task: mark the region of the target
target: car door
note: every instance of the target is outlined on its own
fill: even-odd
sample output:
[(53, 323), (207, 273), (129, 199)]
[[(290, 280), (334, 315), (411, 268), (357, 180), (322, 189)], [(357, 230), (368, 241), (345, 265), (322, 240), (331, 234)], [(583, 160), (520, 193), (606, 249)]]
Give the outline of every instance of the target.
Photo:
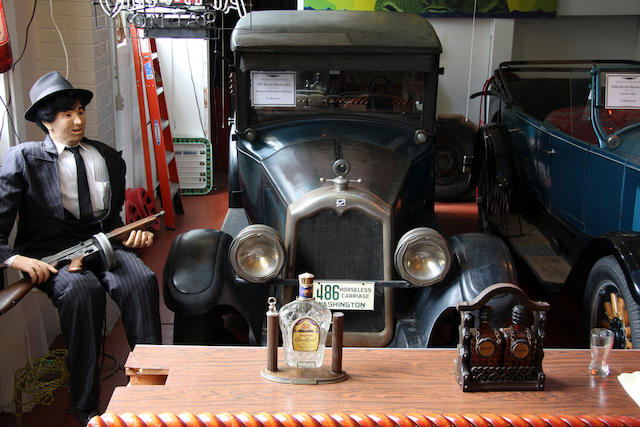
[(538, 198), (541, 203), (547, 206), (546, 175), (546, 168), (540, 168), (537, 158), (538, 146), (541, 135), (539, 127), (535, 125), (535, 119), (523, 113), (519, 107), (510, 106), (506, 106), (502, 113), (502, 124), (506, 132), (509, 134), (517, 169), (520, 175)]
[[(625, 164), (624, 159), (605, 150), (594, 146), (589, 151), (584, 188), (585, 210), (584, 232), (591, 236), (596, 236), (606, 232), (620, 230), (621, 222), (625, 222), (624, 229), (632, 229), (633, 215), (640, 217), (639, 197), (640, 191), (640, 180), (638, 171), (632, 168), (626, 170), (631, 173), (625, 174)], [(622, 197), (623, 193), (630, 209), (625, 209), (626, 217), (621, 216)], [(635, 219), (640, 223), (640, 218)]]
[(548, 207), (552, 213), (578, 230), (584, 230), (584, 205), (583, 196), (586, 191), (585, 180), (589, 147), (586, 143), (554, 129), (545, 128), (540, 138), (538, 156), (540, 167), (546, 168), (548, 172)]

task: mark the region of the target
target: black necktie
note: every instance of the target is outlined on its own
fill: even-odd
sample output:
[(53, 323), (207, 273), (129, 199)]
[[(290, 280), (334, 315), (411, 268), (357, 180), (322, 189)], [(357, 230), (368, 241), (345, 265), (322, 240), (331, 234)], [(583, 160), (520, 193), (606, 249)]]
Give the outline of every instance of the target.
[(84, 162), (80, 153), (80, 144), (72, 147), (64, 148), (72, 152), (76, 163), (77, 175), (78, 197), (79, 203), (80, 220), (83, 222), (88, 222), (94, 219), (93, 209), (91, 204), (91, 200)]

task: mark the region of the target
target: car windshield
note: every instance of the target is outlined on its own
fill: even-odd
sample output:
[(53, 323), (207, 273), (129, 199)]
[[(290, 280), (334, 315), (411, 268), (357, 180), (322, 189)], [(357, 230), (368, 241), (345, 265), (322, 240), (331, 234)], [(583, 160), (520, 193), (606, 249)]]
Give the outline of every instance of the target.
[[(573, 66), (539, 69), (522, 67), (503, 70), (503, 79), (514, 103), (527, 113), (564, 133), (590, 144), (599, 145), (599, 141), (592, 122), (591, 109), (591, 69), (583, 65), (579, 67)], [(616, 72), (617, 80), (609, 78), (609, 88), (605, 87), (607, 79), (607, 73), (601, 74), (601, 91), (603, 99), (596, 108), (598, 121), (604, 134), (605, 138), (627, 127), (640, 122), (640, 109), (629, 107), (636, 101), (630, 101), (633, 96), (619, 88), (624, 84), (619, 82), (621, 73), (627, 76), (630, 73)], [(640, 85), (635, 91), (636, 97), (640, 92)], [(617, 87), (610, 82), (618, 82)], [(608, 98), (612, 102), (604, 102)]]
[(607, 137), (625, 130), (635, 128), (640, 125), (640, 70), (634, 69), (632, 72), (621, 70), (606, 72), (602, 72), (599, 77), (602, 93), (601, 106), (598, 112), (598, 117), (603, 131)]
[(422, 72), (399, 71), (386, 71), (303, 70), (299, 71), (251, 71), (251, 121), (262, 121), (277, 120), (295, 115), (314, 116), (327, 114), (349, 115), (353, 114), (382, 115), (409, 120), (421, 123), (424, 92), (424, 76)]

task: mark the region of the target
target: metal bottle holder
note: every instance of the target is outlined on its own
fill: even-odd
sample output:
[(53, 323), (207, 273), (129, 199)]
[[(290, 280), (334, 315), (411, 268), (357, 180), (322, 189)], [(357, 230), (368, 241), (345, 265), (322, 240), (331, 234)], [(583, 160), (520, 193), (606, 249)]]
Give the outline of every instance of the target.
[(349, 378), (346, 372), (342, 370), (342, 362), (344, 315), (340, 312), (334, 312), (332, 319), (332, 356), (331, 367), (323, 366), (315, 368), (304, 368), (290, 367), (278, 368), (279, 315), (275, 307), (275, 298), (269, 297), (269, 310), (266, 314), (267, 318), (267, 365), (262, 371), (262, 377), (272, 381), (290, 384), (326, 384), (340, 382)]
[[(551, 308), (547, 302), (535, 302), (529, 299), (521, 289), (513, 284), (499, 283), (488, 287), (470, 303), (465, 302), (458, 304), (457, 308), (461, 315), (460, 336), (455, 363), (455, 376), (463, 391), (523, 391), (544, 390), (545, 376), (542, 368), (544, 336), (545, 338), (544, 325), (546, 318), (546, 312)], [(474, 317), (471, 313), (483, 307), (494, 296), (507, 293), (515, 295), (528, 311), (532, 312), (534, 317), (533, 325), (529, 329), (536, 342), (535, 348), (533, 349), (535, 362), (528, 366), (476, 366), (472, 361), (472, 348)], [(503, 355), (511, 350), (503, 345)]]

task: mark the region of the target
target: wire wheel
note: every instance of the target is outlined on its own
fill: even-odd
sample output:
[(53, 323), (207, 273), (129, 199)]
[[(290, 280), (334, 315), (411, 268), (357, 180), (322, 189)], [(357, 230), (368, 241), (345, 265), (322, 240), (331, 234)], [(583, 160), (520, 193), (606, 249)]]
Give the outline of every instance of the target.
[(614, 256), (606, 256), (597, 261), (589, 275), (585, 292), (584, 305), (587, 317), (587, 324), (589, 329), (596, 327), (604, 327), (612, 330), (615, 334), (614, 348), (633, 348), (635, 343), (639, 343), (640, 327), (640, 308), (630, 294), (625, 276), (618, 262)]
[(504, 186), (500, 185), (494, 168), (485, 160), (482, 167), (478, 184), (478, 199), (477, 197), (479, 229), (485, 232), (489, 232), (496, 231), (501, 234), (505, 234), (508, 224), (508, 217), (510, 210), (510, 190), (506, 190)]

